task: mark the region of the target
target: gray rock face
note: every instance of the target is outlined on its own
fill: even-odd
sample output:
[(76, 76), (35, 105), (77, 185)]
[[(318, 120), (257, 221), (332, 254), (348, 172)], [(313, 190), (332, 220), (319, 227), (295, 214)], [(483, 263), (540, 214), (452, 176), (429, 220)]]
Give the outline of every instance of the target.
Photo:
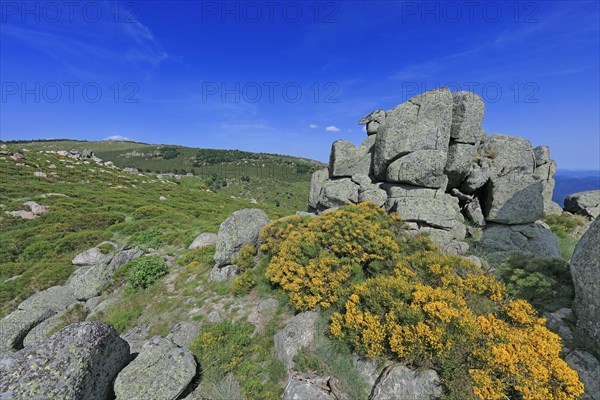
[(157, 399), (174, 400), (178, 398), (188, 386), (196, 374), (197, 365), (192, 354), (188, 350), (179, 347), (169, 340), (157, 336), (145, 343), (138, 356), (118, 374), (114, 384), (114, 389), (117, 400), (138, 400)]
[(359, 125), (366, 125), (366, 130), (368, 135), (373, 135), (377, 133), (379, 126), (385, 121), (386, 114), (384, 110), (379, 109), (379, 110), (374, 111), (366, 116), (359, 120)]
[(583, 400), (595, 400), (600, 399), (600, 362), (592, 355), (584, 351), (576, 350), (568, 354), (565, 360), (569, 366), (579, 374), (580, 380), (583, 381), (585, 393), (578, 399)]
[(309, 194), (309, 198), (308, 202), (310, 210), (315, 210), (317, 209), (323, 185), (329, 178), (329, 169), (322, 169), (313, 173), (310, 184)]
[(384, 179), (387, 166), (397, 158), (417, 150), (446, 150), (449, 144), (453, 104), (452, 95), (448, 88), (441, 88), (427, 92), (415, 97), (387, 112), (384, 123), (378, 128), (377, 137), (373, 153), (373, 166), (375, 175), (380, 179)]
[(170, 340), (178, 346), (181, 347), (188, 347), (191, 343), (199, 334), (200, 330), (198, 325), (194, 323), (187, 321), (183, 321), (178, 323), (173, 327), (169, 333), (166, 338)]
[[(91, 266), (99, 264), (108, 263), (112, 258), (118, 247), (116, 243), (105, 241), (99, 245), (76, 255), (72, 261), (72, 264), (78, 266)], [(102, 252), (98, 247), (105, 244), (110, 244), (115, 250), (106, 254)]]
[(414, 371), (404, 366), (399, 365), (385, 369), (372, 391), (371, 400), (395, 400), (400, 399), (423, 400), (430, 400), (440, 398), (443, 392), (439, 378), (436, 372), (432, 370)]
[(18, 307), (20, 310), (49, 309), (57, 312), (66, 309), (68, 306), (77, 301), (69, 287), (61, 286), (55, 286), (36, 293), (20, 303)]
[[(439, 239), (442, 243), (446, 243), (454, 239), (461, 239), (465, 237), (466, 231), (464, 224), (464, 219), (460, 211), (457, 199), (449, 195), (445, 195), (434, 198), (425, 198), (411, 197), (397, 198), (391, 210), (396, 212), (403, 220), (410, 222), (415, 222), (424, 228), (432, 228), (439, 231)], [(435, 235), (437, 233), (432, 231), (431, 234)]]
[(600, 217), (597, 217), (578, 243), (573, 254), (570, 265), (575, 291), (575, 299), (573, 303), (573, 310), (578, 317), (577, 332), (591, 347), (596, 349), (595, 355), (600, 357)]
[(215, 266), (213, 267), (209, 276), (209, 281), (224, 281), (232, 279), (241, 273), (238, 267), (234, 265), (227, 265), (221, 267)]
[(530, 255), (554, 257), (560, 257), (557, 238), (550, 230), (537, 223), (531, 224), (513, 225), (488, 224), (484, 231), (480, 244), (484, 249), (500, 257), (504, 257), (512, 252), (519, 252)]
[(465, 91), (452, 92), (453, 102), (452, 122), (451, 131), (451, 139), (457, 142), (475, 144), (485, 135), (481, 127), (485, 109), (485, 105), (481, 97), (471, 92)]
[(34, 327), (55, 314), (55, 312), (49, 309), (31, 309), (29, 310), (15, 310), (0, 321), (0, 352), (6, 352), (20, 349), (23, 345), (23, 341), (26, 336)]
[(84, 266), (76, 270), (71, 276), (67, 285), (72, 291), (75, 298), (84, 301), (90, 298), (97, 296), (108, 282), (115, 271), (125, 263), (141, 256), (143, 253), (138, 247), (131, 249), (124, 249), (120, 251), (107, 261), (106, 257), (102, 262), (88, 266)]
[(393, 182), (404, 183), (424, 187), (445, 189), (448, 182), (448, 179), (444, 173), (444, 169), (448, 152), (439, 150), (419, 150), (406, 155), (391, 163), (388, 167), (386, 173), (386, 182)]
[(448, 149), (447, 160), (445, 167), (445, 172), (448, 178), (448, 187), (455, 188), (460, 188), (469, 173), (471, 168), (477, 157), (477, 148), (475, 145), (460, 143), (451, 143)]
[(213, 233), (201, 233), (201, 234), (197, 236), (187, 249), (194, 249), (202, 247), (205, 247), (216, 243), (217, 241), (217, 235)]
[(326, 376), (318, 376), (312, 373), (294, 373), (287, 382), (282, 399), (287, 400), (350, 400), (348, 396), (340, 390), (341, 384), (334, 378)]
[(233, 212), (220, 226), (216, 246), (214, 258), (216, 267), (218, 267), (230, 264), (237, 255), (244, 245), (250, 245), (257, 246), (259, 241), (259, 235), (264, 226), (268, 224), (269, 220), (265, 212), (259, 209), (244, 209)]
[(149, 324), (143, 324), (129, 329), (121, 334), (121, 338), (127, 342), (130, 349), (130, 353), (135, 354), (139, 353), (141, 351), (142, 347), (146, 341), (147, 337), (149, 333)]
[(375, 384), (381, 372), (381, 368), (379, 366), (375, 361), (354, 353), (352, 356), (352, 363), (360, 375), (363, 377), (369, 388), (372, 388)]
[(14, 353), (0, 362), (0, 398), (21, 399), (37, 399), (42, 393), (44, 398), (62, 400), (75, 400), (106, 399), (110, 396), (113, 380), (129, 359), (129, 349), (127, 343), (121, 339), (110, 325), (100, 322), (85, 322), (68, 326), (42, 342)]
[[(543, 213), (556, 215), (562, 211), (552, 200), (556, 164), (550, 157), (550, 150), (543, 145), (534, 149), (529, 141), (520, 137), (497, 134), (487, 135), (481, 126), (486, 104), (478, 95), (468, 92), (450, 92), (448, 88), (440, 88), (416, 96), (388, 111), (377, 110), (360, 120), (358, 124), (367, 124), (368, 138), (358, 148), (348, 141), (338, 141), (333, 144), (329, 169), (313, 173), (309, 198), (309, 211), (322, 212), (349, 204), (369, 201), (384, 208), (388, 212), (396, 212), (406, 220), (408, 228), (428, 233), (431, 239), (446, 252), (462, 253), (466, 250), (464, 216), (482, 228), (489, 223), (524, 226), (540, 219)], [(544, 253), (554, 253), (554, 245), (546, 233), (526, 228), (514, 228), (519, 234), (534, 235), (526, 239), (512, 238), (521, 245), (529, 247), (541, 245), (539, 238), (546, 237)], [(482, 230), (469, 225), (472, 239), (480, 240)], [(520, 247), (513, 243), (507, 247), (516, 250)], [(504, 249), (495, 252), (508, 254), (508, 250)], [(449, 193), (453, 200), (447, 198)]]
[(348, 204), (357, 203), (358, 201), (358, 196), (359, 186), (354, 183), (350, 178), (342, 178), (342, 179), (327, 181), (323, 185), (317, 208), (322, 209), (326, 209), (333, 208)]
[(486, 192), (486, 202), (482, 204), (485, 217), (489, 221), (506, 224), (522, 224), (531, 223), (541, 218), (543, 213), (543, 207), (544, 203), (542, 195), (542, 183), (529, 175), (514, 173), (493, 179), (487, 187)]
[(564, 199), (564, 209), (572, 213), (586, 216), (593, 220), (600, 215), (600, 190), (591, 190), (593, 191), (588, 191), (571, 194)]
[(309, 347), (314, 344), (317, 333), (316, 323), (319, 313), (310, 311), (301, 313), (292, 318), (282, 330), (274, 335), (274, 348), (275, 354), (278, 358), (283, 363), (287, 370), (291, 370), (295, 364), (293, 359), (298, 352), (303, 348)]

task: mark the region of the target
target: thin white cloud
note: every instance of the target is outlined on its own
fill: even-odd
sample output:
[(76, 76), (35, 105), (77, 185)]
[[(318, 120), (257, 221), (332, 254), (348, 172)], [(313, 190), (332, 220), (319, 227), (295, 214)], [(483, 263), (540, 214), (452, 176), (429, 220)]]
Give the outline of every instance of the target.
[(118, 135), (113, 135), (103, 139), (103, 141), (130, 141), (132, 140), (124, 136)]
[(309, 124), (309, 128), (313, 129), (317, 129), (321, 127), (320, 126), (316, 124)]
[(327, 126), (325, 129), (326, 132), (340, 132), (340, 129), (335, 126), (331, 125), (333, 126)]

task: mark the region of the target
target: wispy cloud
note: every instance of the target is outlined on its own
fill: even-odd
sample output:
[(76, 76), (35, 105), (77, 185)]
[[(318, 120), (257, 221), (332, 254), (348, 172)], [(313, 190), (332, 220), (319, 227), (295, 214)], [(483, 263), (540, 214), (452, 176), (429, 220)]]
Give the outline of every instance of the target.
[(127, 137), (119, 135), (112, 135), (101, 140), (104, 141), (130, 141), (132, 140)]
[(319, 125), (315, 124), (309, 124), (309, 128), (312, 129), (319, 129), (320, 127)]
[(331, 125), (332, 126), (327, 126), (325, 129), (326, 132), (340, 132), (340, 129), (338, 127)]

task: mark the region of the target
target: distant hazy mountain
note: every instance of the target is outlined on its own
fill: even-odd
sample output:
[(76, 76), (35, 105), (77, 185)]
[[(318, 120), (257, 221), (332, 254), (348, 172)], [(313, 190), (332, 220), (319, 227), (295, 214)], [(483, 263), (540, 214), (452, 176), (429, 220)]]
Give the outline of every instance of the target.
[(555, 178), (556, 184), (553, 196), (553, 200), (562, 206), (565, 197), (573, 193), (590, 190), (600, 190), (600, 170), (558, 170)]

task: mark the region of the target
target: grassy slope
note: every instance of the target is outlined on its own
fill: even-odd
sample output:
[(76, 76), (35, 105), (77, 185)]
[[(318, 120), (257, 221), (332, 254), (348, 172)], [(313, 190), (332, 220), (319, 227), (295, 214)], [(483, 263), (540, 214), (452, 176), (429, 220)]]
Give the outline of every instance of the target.
[[(70, 141), (39, 141), (41, 142), (21, 143), (14, 145), (37, 150), (75, 150), (92, 149), (99, 158), (112, 161), (119, 167), (135, 167), (141, 171), (154, 173), (161, 172), (192, 172), (202, 180), (211, 184), (215, 177), (223, 178), (216, 183), (211, 185), (212, 189), (230, 195), (255, 200), (261, 203), (299, 210), (305, 210), (310, 178), (313, 171), (325, 167), (322, 163), (312, 160), (287, 156), (261, 153), (234, 153), (230, 150), (202, 150), (212, 159), (200, 159), (202, 165), (194, 164), (199, 149), (174, 145), (181, 155), (168, 160), (156, 155), (163, 146), (131, 142), (92, 142)], [(222, 186), (224, 178), (227, 186)]]
[[(250, 207), (262, 208), (273, 218), (293, 213), (293, 209), (251, 203), (245, 200), (232, 198), (224, 193), (211, 193), (195, 178), (185, 178), (180, 182), (161, 182), (150, 177), (134, 176), (92, 164), (76, 165), (72, 160), (30, 151), (21, 166), (9, 159), (0, 160), (0, 294), (0, 316), (14, 309), (18, 303), (36, 291), (64, 282), (74, 269), (70, 261), (75, 254), (96, 245), (103, 240), (112, 239), (124, 244), (135, 244), (140, 242), (148, 230), (159, 230), (162, 242), (168, 251), (176, 252), (188, 245), (198, 233), (206, 231), (217, 232), (219, 224), (234, 210)], [(25, 209), (21, 204), (29, 199), (50, 207), (48, 214), (34, 220), (26, 220), (5, 215), (4, 211)], [(49, 174), (47, 179), (34, 177), (33, 173), (38, 170)], [(61, 193), (70, 197), (40, 197), (45, 193)], [(165, 196), (168, 200), (160, 201), (159, 196)], [(48, 168), (53, 163), (57, 169)]]

